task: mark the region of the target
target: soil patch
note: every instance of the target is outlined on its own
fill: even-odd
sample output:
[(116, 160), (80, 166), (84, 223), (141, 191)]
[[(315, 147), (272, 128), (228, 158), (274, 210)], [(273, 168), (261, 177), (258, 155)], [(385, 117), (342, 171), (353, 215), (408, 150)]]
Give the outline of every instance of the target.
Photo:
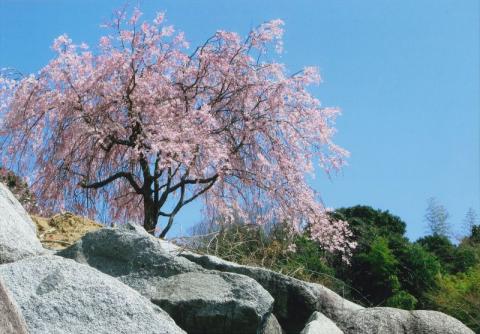
[(84, 236), (87, 232), (99, 229), (104, 226), (85, 217), (78, 216), (68, 212), (57, 214), (52, 217), (47, 218), (36, 216), (31, 216), (32, 219), (37, 227), (37, 234), (41, 242), (45, 248), (56, 250), (63, 249), (71, 245)]

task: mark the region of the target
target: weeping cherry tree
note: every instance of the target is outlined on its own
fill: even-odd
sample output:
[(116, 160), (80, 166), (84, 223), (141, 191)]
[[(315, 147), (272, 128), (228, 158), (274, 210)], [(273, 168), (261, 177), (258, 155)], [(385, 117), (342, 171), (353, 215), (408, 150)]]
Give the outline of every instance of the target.
[[(350, 233), (346, 222), (331, 220), (316, 193), (306, 182), (306, 176), (314, 172), (314, 163), (318, 163), (327, 173), (343, 166), (347, 152), (331, 142), (338, 109), (321, 107), (319, 101), (307, 91), (307, 85), (320, 82), (316, 68), (309, 67), (290, 75), (283, 65), (273, 60), (282, 47), (283, 21), (275, 20), (262, 24), (242, 38), (235, 32), (218, 31), (197, 48), (190, 48), (183, 34), (164, 22), (164, 15), (160, 12), (152, 22), (140, 22), (141, 11), (135, 10), (130, 17), (122, 10), (106, 27), (110, 31), (93, 50), (84, 43), (77, 45), (65, 34), (52, 43), (56, 56), (36, 74), (17, 78), (4, 78), (0, 80), (1, 135), (4, 140), (2, 152), (5, 163), (15, 163), (18, 169), (29, 175), (40, 207), (47, 211), (62, 207), (95, 216), (106, 204), (110, 220), (130, 220), (143, 222), (145, 229), (165, 237), (179, 211), (198, 197), (204, 200), (205, 215), (224, 217), (225, 221), (240, 217), (245, 221), (262, 224), (272, 219), (290, 222), (294, 232), (307, 224), (312, 235), (326, 250), (347, 253), (355, 245), (349, 241)], [(253, 217), (250, 213), (255, 207), (268, 209)]]

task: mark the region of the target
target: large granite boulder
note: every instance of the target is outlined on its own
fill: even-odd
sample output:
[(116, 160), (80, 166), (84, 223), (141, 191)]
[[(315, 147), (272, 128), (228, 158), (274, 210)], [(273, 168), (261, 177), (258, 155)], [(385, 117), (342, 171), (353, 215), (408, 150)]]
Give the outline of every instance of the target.
[(253, 279), (237, 274), (213, 272), (192, 272), (172, 276), (157, 286), (156, 292), (150, 296), (152, 301), (170, 314), (179, 326), (189, 333), (219, 334), (224, 333), (238, 334), (257, 333), (264, 320), (271, 310), (273, 305), (273, 298)]
[(264, 319), (264, 321), (262, 326), (260, 329), (259, 334), (284, 334), (284, 332), (275, 316), (271, 313)]
[(139, 277), (150, 279), (165, 278), (182, 273), (196, 271), (204, 271), (202, 267), (184, 258), (170, 254), (167, 243), (163, 242), (147, 233), (141, 226), (133, 224), (125, 224), (118, 228), (106, 228), (88, 233), (72, 246), (57, 253), (58, 255), (69, 258), (88, 265), (125, 282), (135, 284)]
[(36, 228), (26, 211), (10, 191), (4, 184), (0, 183), (0, 264), (5, 263), (13, 262), (27, 257), (41, 254), (45, 252), (41, 244), (36, 235)]
[(0, 277), (0, 333), (5, 334), (28, 334), (27, 326), (21, 312)]
[(55, 256), (40, 256), (26, 259), (12, 263), (0, 265), (0, 276), (4, 278), (5, 284), (22, 311), (30, 333), (39, 334), (56, 334), (73, 333), (77, 334), (150, 333), (164, 334), (169, 333), (184, 333), (165, 312), (135, 291), (117, 280), (94, 269), (71, 260)]
[(334, 322), (319, 312), (314, 312), (309, 319), (307, 324), (300, 334), (344, 334), (342, 330), (340, 330)]
[(275, 301), (273, 312), (283, 329), (288, 333), (299, 333), (304, 327), (310, 317), (315, 311), (319, 311), (330, 318), (335, 321), (342, 319), (343, 315), (349, 312), (363, 309), (364, 308), (341, 297), (329, 289), (318, 284), (307, 283), (266, 269), (255, 267), (245, 266), (223, 260), (214, 256), (204, 255), (200, 255), (189, 252), (181, 252), (180, 255), (200, 265), (205, 269), (216, 270), (241, 274), (251, 277), (261, 284), (273, 297)]
[(255, 280), (243, 275), (222, 273), (205, 269), (185, 258), (174, 254), (175, 247), (150, 235), (139, 225), (127, 225), (121, 228), (107, 228), (88, 233), (76, 244), (58, 253), (60, 255), (91, 266), (116, 278), (136, 290), (169, 313), (183, 329), (190, 333), (256, 333), (272, 309), (273, 299)]
[(408, 311), (399, 309), (384, 307), (377, 307), (373, 308), (369, 308), (350, 313), (341, 320), (338, 324), (343, 330), (345, 334), (444, 334), (473, 334), (474, 332), (469, 329), (458, 320), (445, 314), (434, 311), (425, 311), (421, 310), (415, 311)]

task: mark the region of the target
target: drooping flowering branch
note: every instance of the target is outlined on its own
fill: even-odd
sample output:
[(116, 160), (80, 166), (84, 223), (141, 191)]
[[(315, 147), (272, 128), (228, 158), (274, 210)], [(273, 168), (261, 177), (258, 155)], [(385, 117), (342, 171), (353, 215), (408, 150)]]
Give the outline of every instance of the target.
[[(167, 225), (162, 231), (162, 237), (168, 232), (176, 215), (182, 207), (199, 197), (205, 200), (208, 215), (222, 215), (227, 220), (235, 215), (246, 221), (262, 222), (273, 218), (290, 221), (296, 229), (309, 222), (313, 236), (328, 250), (346, 252), (353, 246), (348, 240), (347, 223), (331, 221), (305, 180), (305, 174), (313, 172), (313, 163), (317, 158), (324, 170), (339, 169), (347, 152), (332, 143), (333, 123), (339, 110), (320, 107), (320, 102), (307, 91), (306, 86), (320, 81), (319, 72), (310, 67), (289, 76), (282, 64), (264, 60), (272, 50), (281, 51), (282, 21), (276, 20), (260, 25), (243, 39), (234, 32), (218, 31), (202, 45), (191, 52), (183, 35), (164, 23), (164, 17), (161, 13), (150, 23), (139, 23), (140, 12), (136, 9), (130, 19), (121, 11), (108, 27), (114, 32), (100, 39), (97, 52), (92, 52), (86, 44), (76, 45), (64, 34), (52, 44), (57, 56), (35, 76), (29, 76), (18, 81), (1, 83), (3, 108), (2, 135), (7, 139), (5, 151), (10, 160), (23, 162), (24, 168), (34, 165), (34, 189), (43, 208), (54, 208), (61, 204), (93, 214), (103, 205), (108, 205), (112, 219), (125, 219), (143, 220), (146, 229), (154, 229), (159, 218), (166, 217)], [(249, 213), (255, 207), (269, 207), (254, 217)]]

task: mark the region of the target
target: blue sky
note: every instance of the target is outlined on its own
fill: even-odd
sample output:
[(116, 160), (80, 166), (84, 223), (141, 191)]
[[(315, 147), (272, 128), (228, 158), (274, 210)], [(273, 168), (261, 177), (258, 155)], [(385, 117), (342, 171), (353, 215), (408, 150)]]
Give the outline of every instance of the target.
[[(198, 45), (218, 29), (246, 32), (263, 21), (281, 17), (286, 23), (285, 52), (280, 59), (292, 72), (308, 65), (319, 66), (324, 83), (311, 89), (324, 105), (341, 107), (343, 114), (338, 120), (336, 141), (351, 152), (348, 166), (330, 179), (320, 172), (312, 183), (328, 207), (337, 207), (364, 204), (390, 211), (407, 222), (408, 236), (415, 239), (425, 233), (424, 215), (427, 197), (435, 196), (450, 212), (452, 225), (458, 229), (468, 208), (472, 207), (480, 214), (479, 117), (480, 112), (479, 61), (479, 2), (475, 0), (395, 0), (344, 0), (340, 1), (236, 0), (164, 0), (160, 1), (135, 1), (150, 19), (156, 11), (166, 11), (168, 23), (185, 32), (192, 46)], [(99, 28), (124, 1), (63, 0), (0, 0), (0, 67), (13, 67), (25, 73), (37, 71), (53, 56), (50, 46), (54, 38), (63, 33), (69, 34), (75, 42), (94, 44), (105, 31)], [(198, 203), (186, 209), (178, 218), (174, 234), (180, 234), (193, 222), (200, 220)]]

